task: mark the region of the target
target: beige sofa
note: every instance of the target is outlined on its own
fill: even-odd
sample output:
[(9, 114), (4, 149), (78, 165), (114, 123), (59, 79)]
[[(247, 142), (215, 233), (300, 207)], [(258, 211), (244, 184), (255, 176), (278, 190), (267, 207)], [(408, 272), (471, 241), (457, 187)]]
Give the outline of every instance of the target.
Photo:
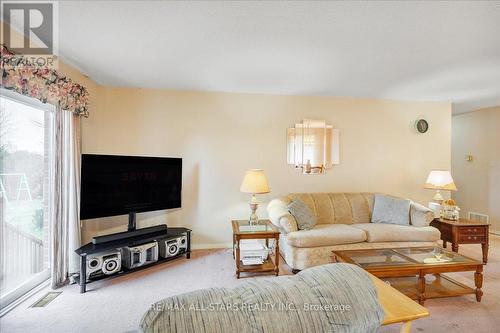
[[(382, 223), (370, 223), (374, 200), (374, 193), (295, 193), (271, 201), (267, 208), (270, 220), (281, 230), (280, 241), (280, 251), (286, 262), (294, 271), (332, 262), (331, 257), (331, 250), (396, 248), (407, 247), (435, 246), (440, 237), (439, 230), (428, 225), (434, 218), (432, 210), (413, 202), (410, 207), (410, 225), (401, 225)], [(298, 230), (296, 220), (289, 212), (287, 206), (293, 199), (300, 199), (310, 208), (317, 218), (317, 225), (312, 230)]]

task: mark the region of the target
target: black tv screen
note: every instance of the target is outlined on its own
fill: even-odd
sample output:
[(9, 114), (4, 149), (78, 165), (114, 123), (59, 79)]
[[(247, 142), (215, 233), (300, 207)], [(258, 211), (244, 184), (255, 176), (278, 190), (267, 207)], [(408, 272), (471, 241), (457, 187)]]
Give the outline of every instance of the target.
[(83, 154), (81, 169), (81, 195), (80, 220), (127, 214), (131, 212), (143, 212), (181, 207), (182, 169), (182, 158), (144, 157)]

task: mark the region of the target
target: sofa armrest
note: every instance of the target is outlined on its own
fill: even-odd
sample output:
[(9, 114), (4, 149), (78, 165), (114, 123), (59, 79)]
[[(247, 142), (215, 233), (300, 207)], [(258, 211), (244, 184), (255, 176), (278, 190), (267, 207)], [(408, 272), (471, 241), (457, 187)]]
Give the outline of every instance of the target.
[(294, 217), (289, 213), (286, 200), (282, 199), (274, 199), (268, 204), (267, 209), (269, 218), (273, 224), (279, 228), (282, 232), (287, 233), (295, 231), (298, 231), (297, 223)]
[(434, 217), (434, 212), (430, 209), (418, 203), (414, 202), (412, 202), (410, 206), (410, 217), (411, 225), (412, 225), (416, 227), (422, 227), (429, 226), (429, 224), (433, 221)]

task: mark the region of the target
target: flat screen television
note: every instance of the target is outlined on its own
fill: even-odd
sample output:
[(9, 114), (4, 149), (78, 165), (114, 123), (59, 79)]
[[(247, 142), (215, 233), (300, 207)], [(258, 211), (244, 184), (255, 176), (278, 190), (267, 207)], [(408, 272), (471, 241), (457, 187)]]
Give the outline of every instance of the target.
[(124, 156), (83, 154), (81, 169), (81, 195), (80, 216), (81, 220), (96, 218), (181, 207), (182, 171), (182, 158)]

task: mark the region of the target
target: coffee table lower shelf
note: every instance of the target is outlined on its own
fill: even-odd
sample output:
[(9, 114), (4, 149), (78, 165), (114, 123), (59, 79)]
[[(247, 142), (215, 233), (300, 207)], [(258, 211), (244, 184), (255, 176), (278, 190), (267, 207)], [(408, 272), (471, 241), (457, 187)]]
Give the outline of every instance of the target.
[[(440, 274), (436, 274), (436, 279), (430, 283), (426, 283), (425, 288), (425, 299), (448, 297), (472, 294), (476, 294), (476, 290), (447, 276)], [(410, 277), (379, 278), (412, 299), (417, 301), (419, 300), (418, 287), (418, 276), (413, 276)]]

